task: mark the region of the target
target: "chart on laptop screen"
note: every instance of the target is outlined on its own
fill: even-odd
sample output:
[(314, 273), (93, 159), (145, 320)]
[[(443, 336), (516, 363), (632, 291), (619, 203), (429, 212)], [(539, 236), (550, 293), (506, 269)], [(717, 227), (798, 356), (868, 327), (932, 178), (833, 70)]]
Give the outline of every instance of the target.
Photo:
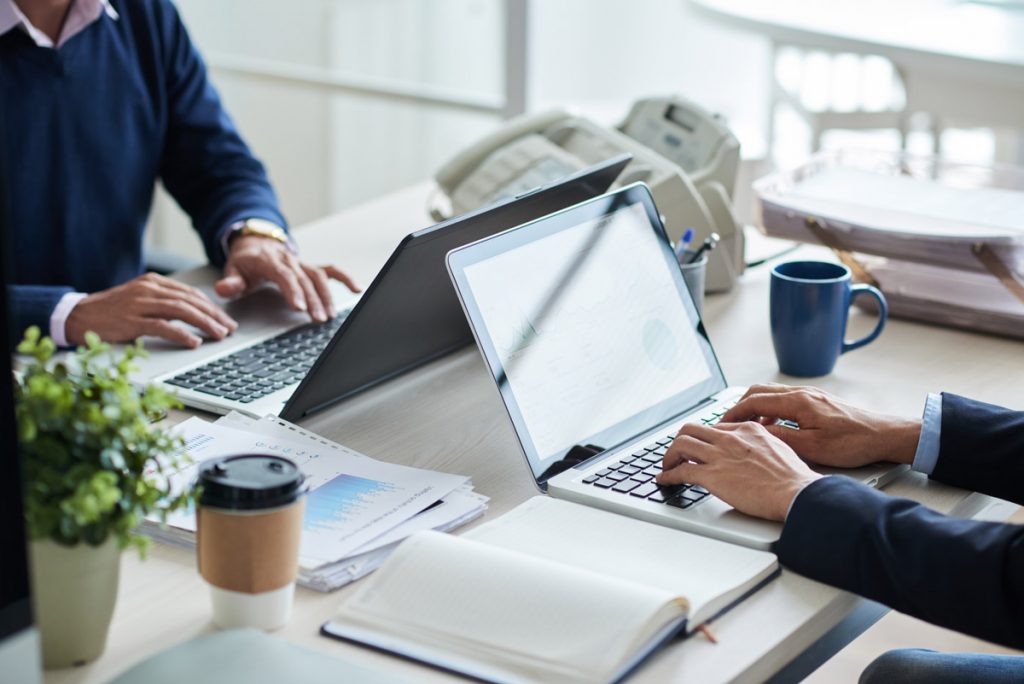
[(464, 272), (538, 452), (545, 455), (563, 452), (583, 437), (594, 435), (709, 378), (710, 370), (703, 358), (693, 326), (679, 298), (678, 291), (642, 205), (634, 204), (467, 267)]

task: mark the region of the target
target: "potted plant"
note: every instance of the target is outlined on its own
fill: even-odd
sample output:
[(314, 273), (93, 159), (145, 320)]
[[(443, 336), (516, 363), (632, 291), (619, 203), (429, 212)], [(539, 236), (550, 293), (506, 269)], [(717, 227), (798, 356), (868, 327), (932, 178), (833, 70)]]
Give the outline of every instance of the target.
[(121, 550), (132, 545), (143, 555), (150, 540), (134, 532), (143, 517), (157, 512), (162, 517), (187, 503), (187, 491), (174, 495), (162, 471), (176, 466), (184, 453), (180, 439), (150, 423), (178, 403), (170, 394), (152, 385), (139, 392), (128, 382), (133, 360), (144, 352), (140, 343), (127, 347), (119, 357), (93, 333), (86, 334), (86, 345), (63, 359), (54, 360), (55, 345), (36, 328), (29, 328), (17, 351), (32, 358), (17, 379), (15, 390), (17, 424), (23, 464), (26, 524), (29, 539), (34, 610), (41, 631), (45, 667), (64, 667), (94, 660), (103, 652), (117, 593)]

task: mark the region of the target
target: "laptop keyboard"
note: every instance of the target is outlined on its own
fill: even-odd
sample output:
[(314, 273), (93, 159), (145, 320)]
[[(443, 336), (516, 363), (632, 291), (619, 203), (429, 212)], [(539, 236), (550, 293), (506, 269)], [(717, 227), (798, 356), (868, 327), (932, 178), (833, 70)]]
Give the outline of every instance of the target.
[[(640, 499), (684, 509), (689, 508), (711, 495), (706, 489), (697, 485), (685, 484), (663, 487), (656, 484), (654, 479), (662, 470), (663, 457), (675, 438), (673, 434), (657, 440), (583, 479), (583, 483)], [(697, 422), (704, 425), (715, 425), (735, 402), (717, 406), (713, 411), (699, 418)]]
[(172, 385), (246, 404), (301, 381), (329, 341), (340, 327), (350, 311), (341, 311), (335, 318), (324, 322), (304, 325), (184, 372), (164, 381)]

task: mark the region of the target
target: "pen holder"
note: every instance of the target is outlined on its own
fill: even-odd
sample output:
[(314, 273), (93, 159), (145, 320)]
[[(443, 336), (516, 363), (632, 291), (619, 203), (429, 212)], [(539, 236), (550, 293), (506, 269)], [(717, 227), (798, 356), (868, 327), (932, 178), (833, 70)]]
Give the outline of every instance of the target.
[(692, 250), (685, 250), (683, 254), (679, 259), (679, 263), (682, 274), (693, 299), (698, 313), (703, 315), (703, 309), (706, 269), (708, 261), (707, 251), (697, 261), (690, 263), (689, 261), (696, 252)]

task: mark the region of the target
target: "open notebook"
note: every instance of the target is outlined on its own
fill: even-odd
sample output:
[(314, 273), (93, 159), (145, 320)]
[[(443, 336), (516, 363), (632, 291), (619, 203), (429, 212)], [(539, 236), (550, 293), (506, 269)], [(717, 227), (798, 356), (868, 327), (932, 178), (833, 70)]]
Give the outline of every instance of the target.
[(344, 603), (335, 618), (322, 627), (325, 635), (351, 640), (482, 679), (503, 682), (614, 682), (624, 677), (661, 644), (680, 632), (691, 632), (775, 575), (779, 569), (775, 556), (561, 500), (536, 496), (511, 512), (458, 538), (431, 532), (413, 535)]

